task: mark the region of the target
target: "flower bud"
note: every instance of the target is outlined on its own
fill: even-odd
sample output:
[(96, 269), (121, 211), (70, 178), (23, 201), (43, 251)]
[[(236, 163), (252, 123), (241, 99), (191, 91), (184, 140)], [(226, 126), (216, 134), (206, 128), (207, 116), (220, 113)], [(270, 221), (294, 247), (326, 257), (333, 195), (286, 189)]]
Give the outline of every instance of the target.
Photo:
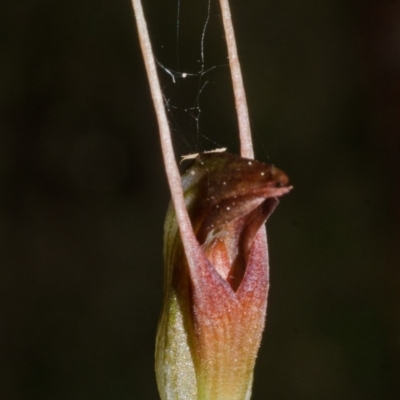
[(186, 205), (196, 239), (195, 260), (185, 254), (172, 204), (166, 215), (164, 251), (165, 271), (164, 303), (157, 334), (156, 355), (156, 373), (161, 400), (246, 400), (250, 399), (254, 365), (264, 328), (269, 280), (269, 270), (266, 237), (263, 225), (278, 203), (276, 198), (290, 191), (286, 175), (273, 166), (226, 153), (204, 153), (199, 155), (182, 177)]

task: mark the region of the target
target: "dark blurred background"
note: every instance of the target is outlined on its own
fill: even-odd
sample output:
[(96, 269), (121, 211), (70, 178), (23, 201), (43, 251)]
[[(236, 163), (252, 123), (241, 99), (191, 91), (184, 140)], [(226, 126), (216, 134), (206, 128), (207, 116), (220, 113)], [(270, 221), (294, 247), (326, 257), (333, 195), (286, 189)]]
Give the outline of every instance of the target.
[[(158, 399), (153, 368), (154, 339), (162, 292), (162, 224), (169, 199), (154, 115), (129, 0), (2, 0), (0, 10), (0, 399), (10, 400)], [(271, 265), (271, 285), (267, 326), (255, 373), (253, 400), (395, 400), (400, 398), (400, 229), (400, 144), (400, 5), (399, 1), (291, 0), (231, 0), (231, 4), (251, 115), (257, 159), (274, 163), (287, 172), (296, 189), (283, 200), (268, 224)], [(209, 15), (207, 0), (146, 0), (145, 7), (157, 59), (166, 69), (193, 74), (183, 78), (160, 69), (178, 155), (227, 146), (232, 153), (238, 150), (236, 120), (218, 3), (212, 0)], [(204, 69), (216, 67), (201, 77), (201, 37), (208, 14), (209, 20), (204, 41)]]

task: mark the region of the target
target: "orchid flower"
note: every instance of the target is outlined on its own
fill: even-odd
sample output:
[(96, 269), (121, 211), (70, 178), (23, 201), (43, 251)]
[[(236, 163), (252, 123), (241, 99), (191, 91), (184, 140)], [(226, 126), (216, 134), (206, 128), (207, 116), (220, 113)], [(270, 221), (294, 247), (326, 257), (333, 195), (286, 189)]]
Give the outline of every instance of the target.
[(169, 128), (150, 40), (140, 0), (132, 0), (141, 45), (159, 126), (161, 143), (167, 177), (171, 191), (172, 201), (166, 216), (164, 250), (165, 272), (164, 301), (157, 334), (156, 353), (156, 374), (161, 400), (250, 400), (254, 365), (265, 322), (269, 277), (268, 251), (264, 224), (278, 203), (277, 198), (290, 191), (287, 175), (273, 166), (254, 161), (247, 107), (230, 14), (228, 0), (220, 0), (239, 123), (242, 157), (226, 153), (204, 153), (199, 155), (181, 178), (175, 159)]
[(186, 205), (197, 241), (193, 259), (188, 259), (184, 251), (173, 205), (168, 209), (165, 225), (165, 289), (163, 310), (158, 329), (156, 351), (156, 371), (161, 400), (244, 400), (250, 397), (253, 369), (264, 326), (268, 288), (268, 258), (265, 237), (260, 229), (277, 204), (277, 197), (289, 192), (286, 175), (275, 167), (227, 153), (217, 154), (201, 154), (182, 177)]

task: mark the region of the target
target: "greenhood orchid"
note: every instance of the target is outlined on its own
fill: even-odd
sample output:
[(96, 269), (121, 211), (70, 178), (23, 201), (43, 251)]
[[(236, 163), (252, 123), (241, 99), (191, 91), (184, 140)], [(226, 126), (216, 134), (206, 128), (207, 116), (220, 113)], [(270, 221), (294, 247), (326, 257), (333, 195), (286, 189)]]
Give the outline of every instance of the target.
[(194, 259), (189, 259), (184, 250), (173, 206), (169, 208), (166, 219), (164, 252), (165, 264), (165, 286), (163, 309), (158, 328), (156, 351), (156, 370), (158, 385), (162, 400), (245, 400), (250, 398), (253, 370), (264, 326), (269, 282), (268, 257), (264, 223), (278, 203), (277, 198), (290, 190), (286, 175), (275, 167), (227, 153), (215, 154), (200, 154), (192, 165), (187, 169), (182, 178), (186, 206), (197, 242)]
[(176, 161), (163, 97), (141, 0), (132, 0), (139, 37), (158, 123), (165, 170), (171, 192), (172, 201), (166, 216), (164, 250), (165, 272), (164, 303), (157, 334), (156, 353), (156, 374), (161, 400), (250, 400), (254, 365), (265, 322), (269, 277), (268, 251), (264, 223), (277, 205), (277, 198), (287, 193), (290, 189), (286, 175), (272, 165), (263, 164), (254, 160), (249, 117), (228, 0), (219, 0), (226, 39), (237, 113), (242, 157), (226, 153), (204, 153), (199, 155), (181, 178)]

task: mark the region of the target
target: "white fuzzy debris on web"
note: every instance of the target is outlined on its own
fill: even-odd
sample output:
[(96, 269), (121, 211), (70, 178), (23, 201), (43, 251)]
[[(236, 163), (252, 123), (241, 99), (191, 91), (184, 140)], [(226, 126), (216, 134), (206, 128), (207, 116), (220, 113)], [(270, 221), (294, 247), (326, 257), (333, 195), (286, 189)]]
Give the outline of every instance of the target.
[(226, 148), (218, 148), (213, 150), (202, 152), (204, 153), (194, 153), (186, 155), (181, 156), (181, 160), (180, 163), (187, 160), (196, 159), (200, 154), (219, 153), (225, 152), (228, 149)]

